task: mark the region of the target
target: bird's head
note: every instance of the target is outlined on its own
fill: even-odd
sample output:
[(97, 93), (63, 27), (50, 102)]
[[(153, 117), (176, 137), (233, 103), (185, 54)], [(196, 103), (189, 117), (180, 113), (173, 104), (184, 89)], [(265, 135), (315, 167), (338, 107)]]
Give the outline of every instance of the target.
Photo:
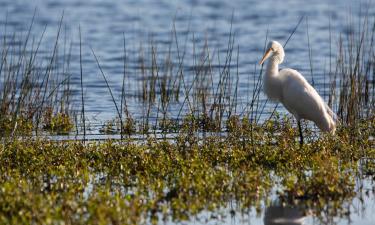
[(270, 41), (267, 46), (266, 51), (259, 64), (263, 64), (265, 60), (271, 56), (272, 56), (277, 60), (278, 64), (282, 63), (284, 59), (284, 50), (282, 46), (279, 42), (275, 41)]

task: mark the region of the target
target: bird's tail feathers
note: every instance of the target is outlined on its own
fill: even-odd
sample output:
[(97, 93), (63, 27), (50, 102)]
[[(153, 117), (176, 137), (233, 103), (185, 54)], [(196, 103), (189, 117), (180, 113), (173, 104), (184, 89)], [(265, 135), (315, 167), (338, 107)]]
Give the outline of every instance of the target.
[(333, 120), (334, 122), (339, 124), (341, 123), (339, 118), (337, 114), (332, 111), (330, 107), (326, 104), (325, 105), (326, 111), (330, 116)]
[(334, 135), (336, 128), (337, 124), (340, 124), (340, 122), (339, 118), (331, 109), (326, 103), (325, 105), (326, 111), (330, 118), (329, 125), (330, 133), (331, 131)]

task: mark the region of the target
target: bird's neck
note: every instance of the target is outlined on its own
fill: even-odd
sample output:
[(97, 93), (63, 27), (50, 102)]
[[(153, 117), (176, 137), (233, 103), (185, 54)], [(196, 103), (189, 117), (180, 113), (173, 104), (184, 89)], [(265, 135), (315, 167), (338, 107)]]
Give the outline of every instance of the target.
[(280, 63), (278, 58), (274, 56), (271, 56), (267, 65), (266, 71), (266, 75), (269, 76), (277, 76), (279, 71), (279, 63)]
[(265, 75), (263, 77), (263, 87), (264, 91), (270, 100), (281, 101), (280, 96), (282, 95), (279, 93), (280, 89), (280, 77), (278, 76), (279, 72), (279, 63), (278, 59), (272, 56), (268, 62)]

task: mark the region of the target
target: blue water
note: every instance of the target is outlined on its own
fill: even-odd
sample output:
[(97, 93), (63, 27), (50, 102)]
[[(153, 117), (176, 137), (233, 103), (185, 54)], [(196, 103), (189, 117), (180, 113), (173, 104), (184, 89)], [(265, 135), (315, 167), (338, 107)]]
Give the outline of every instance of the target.
[[(335, 61), (338, 37), (351, 31), (347, 26), (350, 20), (357, 25), (367, 10), (370, 17), (375, 15), (375, 9), (368, 1), (340, 0), (318, 0), (312, 1), (286, 0), (278, 1), (264, 0), (260, 1), (248, 0), (162, 0), (158, 1), (144, 0), (121, 1), (115, 0), (58, 0), (37, 0), (33, 1), (19, 0), (1, 0), (0, 8), (0, 37), (11, 36), (14, 31), (24, 37), (36, 10), (32, 33), (32, 37), (37, 41), (46, 25), (47, 28), (41, 49), (48, 55), (52, 52), (60, 20), (63, 15), (63, 27), (59, 45), (59, 52), (68, 51), (71, 43), (72, 59), (69, 72), (72, 76), (72, 85), (74, 104), (79, 110), (80, 100), (79, 43), (79, 25), (82, 31), (83, 53), (83, 64), (86, 116), (88, 121), (93, 124), (98, 123), (114, 118), (116, 114), (115, 108), (91, 51), (90, 47), (94, 50), (106, 75), (118, 103), (121, 92), (123, 71), (123, 44), (125, 35), (127, 56), (126, 71), (127, 75), (126, 86), (127, 105), (132, 116), (140, 118), (145, 113), (145, 109), (137, 96), (141, 95), (141, 78), (138, 59), (141, 47), (145, 55), (150, 54), (150, 43), (157, 47), (158, 61), (162, 66), (171, 45), (172, 61), (178, 65), (177, 45), (171, 42), (173, 26), (176, 30), (180, 53), (185, 50), (184, 67), (185, 81), (190, 84), (194, 75), (194, 54), (198, 55), (207, 40), (210, 51), (213, 53), (214, 83), (225, 60), (229, 37), (232, 33), (234, 37), (234, 50), (231, 71), (234, 77), (237, 73), (237, 52), (238, 58), (239, 89), (238, 112), (244, 111), (252, 92), (259, 73), (257, 63), (261, 58), (266, 38), (285, 42), (301, 17), (305, 17), (286, 47), (286, 58), (282, 66), (297, 69), (315, 86), (319, 93), (327, 99), (327, 86), (330, 63)], [(371, 212), (374, 208), (370, 198), (365, 201), (370, 206), (365, 209), (366, 216), (359, 213), (353, 215), (353, 224), (374, 224)], [(183, 101), (181, 101), (171, 104), (168, 114), (172, 117), (176, 117)], [(263, 224), (263, 218), (250, 214), (251, 224)], [(269, 102), (264, 105), (265, 115), (273, 110), (275, 104)], [(230, 219), (224, 219), (224, 223), (241, 224), (241, 219)], [(312, 75), (310, 65), (308, 41), (312, 52)], [(260, 103), (265, 104), (265, 96), (261, 92)], [(339, 224), (347, 224), (347, 219), (338, 220)], [(310, 217), (307, 224), (315, 224), (314, 220)], [(280, 105), (278, 111), (285, 112)]]
[[(237, 67), (237, 49), (239, 49), (238, 58), (239, 90), (238, 111), (243, 112), (251, 96), (251, 92), (258, 75), (255, 67), (262, 55), (267, 33), (269, 38), (284, 43), (302, 16), (306, 17), (286, 47), (286, 58), (282, 66), (299, 70), (317, 88), (321, 95), (327, 95), (327, 73), (330, 69), (330, 60), (334, 62), (336, 45), (339, 35), (350, 31), (347, 27), (349, 18), (356, 24), (367, 9), (374, 15), (373, 7), (367, 7), (366, 1), (335, 0), (301, 1), (294, 0), (276, 1), (226, 1), (222, 0), (202, 1), (183, 0), (179, 1), (120, 1), (110, 0), (106, 1), (92, 0), (83, 1), (73, 0), (64, 1), (38, 0), (34, 1), (4, 0), (0, 2), (0, 22), (7, 20), (7, 36), (14, 32), (25, 35), (35, 10), (36, 14), (32, 32), (33, 37), (37, 40), (47, 24), (47, 28), (41, 49), (51, 53), (61, 17), (63, 16), (63, 27), (59, 45), (60, 54), (64, 51), (68, 52), (72, 43), (70, 71), (72, 78), (74, 98), (79, 106), (79, 35), (78, 28), (81, 27), (83, 47), (83, 68), (87, 119), (93, 121), (104, 121), (116, 117), (115, 108), (90, 49), (94, 50), (107, 77), (118, 103), (121, 91), (123, 68), (123, 44), (125, 35), (127, 56), (127, 70), (126, 91), (129, 110), (134, 117), (140, 117), (145, 114), (139, 99), (133, 96), (141, 96), (141, 80), (138, 60), (141, 47), (145, 56), (149, 60), (151, 40), (158, 52), (158, 64), (162, 66), (170, 46), (172, 53), (178, 52), (175, 43), (170, 44), (174, 24), (177, 34), (180, 54), (186, 52), (184, 59), (184, 74), (187, 85), (194, 75), (194, 65), (193, 54), (199, 54), (206, 40), (212, 55), (212, 65), (219, 67), (224, 65), (230, 32), (234, 37), (234, 52), (232, 58), (232, 67)], [(176, 117), (182, 102), (170, 104), (170, 117)], [(313, 76), (311, 75), (307, 31), (307, 24), (312, 57)], [(263, 111), (266, 113), (272, 111), (274, 104), (268, 102)], [(171, 61), (178, 65), (177, 54), (172, 55)], [(220, 72), (218, 69), (213, 71), (215, 80)], [(237, 75), (237, 68), (232, 68), (231, 73)], [(332, 41), (330, 47), (330, 27), (331, 25)], [(266, 100), (261, 92), (260, 101)], [(176, 66), (173, 73), (178, 73)], [(184, 110), (188, 109), (185, 104)]]

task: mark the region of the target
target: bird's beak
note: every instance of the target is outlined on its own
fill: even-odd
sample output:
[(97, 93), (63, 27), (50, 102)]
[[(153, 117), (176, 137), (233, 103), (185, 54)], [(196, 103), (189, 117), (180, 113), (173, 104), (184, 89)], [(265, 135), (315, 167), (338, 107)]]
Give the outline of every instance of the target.
[(272, 49), (270, 47), (265, 53), (264, 55), (259, 63), (259, 65), (262, 65), (266, 59), (270, 56), (271, 52)]

